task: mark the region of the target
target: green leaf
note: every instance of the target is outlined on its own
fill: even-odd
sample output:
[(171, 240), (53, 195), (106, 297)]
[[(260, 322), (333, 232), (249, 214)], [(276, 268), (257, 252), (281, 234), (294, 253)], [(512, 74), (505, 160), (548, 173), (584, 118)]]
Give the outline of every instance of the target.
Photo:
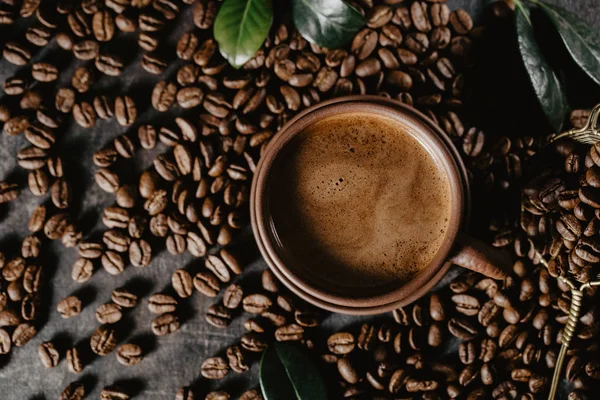
[(532, 86), (542, 109), (550, 125), (556, 132), (560, 132), (568, 110), (566, 96), (562, 86), (556, 75), (545, 59), (535, 40), (534, 35), (533, 28), (530, 21), (529, 11), (517, 1), (518, 10), (516, 14), (516, 27), (519, 51)]
[(321, 376), (307, 356), (302, 353), (290, 344), (274, 342), (263, 354), (260, 367), (260, 384), (265, 400), (326, 400), (327, 398), (324, 382)]
[(560, 7), (540, 2), (536, 2), (540, 7), (548, 16), (558, 31), (569, 53), (574, 60), (594, 81), (600, 85), (600, 41), (597, 31), (592, 31), (581, 18)]
[(293, 0), (293, 20), (296, 27), (303, 37), (310, 42), (314, 43), (326, 48), (333, 49), (341, 47), (348, 43), (365, 23), (364, 16), (353, 7), (340, 0)]
[(214, 36), (219, 45), (220, 52), (229, 62), (233, 67), (238, 68), (253, 57), (263, 44), (269, 32), (273, 18), (273, 13), (271, 0), (225, 0), (219, 11), (214, 24)]

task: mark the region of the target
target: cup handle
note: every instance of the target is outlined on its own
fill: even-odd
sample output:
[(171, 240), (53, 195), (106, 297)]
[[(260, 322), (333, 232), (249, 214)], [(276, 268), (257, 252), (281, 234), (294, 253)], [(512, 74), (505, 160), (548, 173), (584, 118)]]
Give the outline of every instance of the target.
[(464, 268), (477, 272), (494, 279), (503, 279), (507, 277), (510, 272), (512, 267), (512, 263), (508, 254), (490, 246), (482, 242), (463, 233), (459, 233), (449, 261)]

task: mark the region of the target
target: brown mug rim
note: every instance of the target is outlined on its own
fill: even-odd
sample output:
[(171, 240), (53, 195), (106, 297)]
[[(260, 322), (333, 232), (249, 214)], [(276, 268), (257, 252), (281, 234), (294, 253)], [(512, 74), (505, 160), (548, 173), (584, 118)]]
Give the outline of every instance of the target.
[[(306, 300), (320, 307), (334, 311), (349, 314), (373, 314), (385, 311), (413, 301), (426, 293), (441, 279), (451, 265), (446, 261), (457, 238), (467, 222), (470, 198), (466, 169), (456, 149), (445, 133), (432, 121), (422, 113), (398, 101), (375, 96), (348, 96), (327, 101), (307, 109), (297, 115), (286, 124), (268, 146), (257, 167), (252, 184), (250, 197), (251, 219), (252, 228), (260, 251), (271, 269), (280, 280), (294, 292)], [(392, 285), (381, 293), (364, 297), (343, 295), (325, 291), (322, 286), (315, 285), (287, 266), (277, 250), (278, 246), (273, 242), (266, 199), (266, 192), (271, 168), (278, 155), (293, 138), (305, 127), (319, 120), (341, 113), (370, 112), (394, 119), (410, 128), (411, 134), (421, 142), (426, 141), (432, 154), (442, 162), (449, 178), (453, 202), (449, 230), (444, 241), (430, 264), (412, 279), (402, 284)]]

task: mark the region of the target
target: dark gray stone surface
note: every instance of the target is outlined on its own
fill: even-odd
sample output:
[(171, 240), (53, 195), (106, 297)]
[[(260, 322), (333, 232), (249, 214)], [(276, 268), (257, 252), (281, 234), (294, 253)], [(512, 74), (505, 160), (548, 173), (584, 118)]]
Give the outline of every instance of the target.
[[(204, 321), (204, 313), (213, 300), (196, 294), (185, 304), (191, 315), (178, 333), (162, 338), (155, 339), (150, 330), (151, 315), (146, 306), (147, 295), (169, 286), (172, 270), (194, 262), (190, 257), (174, 257), (165, 252), (155, 256), (151, 266), (145, 269), (127, 268), (123, 274), (117, 277), (110, 276), (102, 270), (98, 270), (89, 284), (79, 285), (70, 279), (71, 266), (76, 258), (76, 251), (65, 249), (56, 243), (44, 250), (49, 279), (43, 306), (47, 320), (36, 337), (25, 347), (16, 349), (8, 356), (0, 356), (0, 400), (56, 399), (64, 387), (73, 380), (84, 379), (92, 390), (87, 398), (98, 398), (101, 387), (125, 380), (140, 391), (137, 398), (156, 400), (173, 398), (177, 388), (199, 380), (201, 361), (222, 351), (229, 345), (238, 341), (243, 331), (243, 318), (237, 318), (227, 330), (218, 330)], [(64, 355), (58, 367), (47, 371), (42, 367), (37, 354), (37, 346), (44, 341), (53, 340), (66, 347), (87, 340), (97, 325), (94, 314), (96, 306), (110, 300), (110, 293), (114, 288), (130, 284), (146, 296), (134, 310), (126, 311), (123, 323), (124, 332), (120, 342), (138, 341), (148, 353), (141, 364), (127, 368), (118, 364), (114, 354), (96, 359), (85, 368), (81, 377), (67, 371)], [(113, 202), (113, 196), (102, 192), (93, 182), (92, 153), (125, 130), (112, 121), (101, 121), (91, 130), (81, 130), (72, 123), (64, 130), (60, 153), (70, 155), (65, 164), (76, 185), (76, 198), (82, 199), (77, 206), (82, 220), (88, 231), (99, 230), (98, 212)], [(25, 190), (18, 200), (0, 208), (0, 251), (13, 253), (26, 233), (26, 223), (31, 212), (41, 201)], [(139, 109), (146, 109), (152, 85), (157, 80), (138, 67), (140, 54), (124, 72), (123, 79), (102, 78), (97, 86), (113, 93), (135, 93), (135, 97), (147, 102), (139, 105)], [(0, 181), (9, 177), (22, 181), (26, 175), (15, 164), (14, 154), (25, 144), (25, 138), (0, 135)], [(243, 278), (245, 282), (254, 280), (264, 265), (252, 243), (252, 238), (248, 231), (240, 240), (239, 249), (249, 262), (248, 271)], [(81, 316), (64, 321), (55, 310), (57, 302), (71, 293), (79, 293), (87, 300)], [(600, 29), (600, 6), (596, 0), (574, 0), (560, 3)], [(240, 393), (242, 389), (258, 385), (256, 362), (250, 373), (240, 376), (230, 377), (217, 385), (233, 389), (232, 393)], [(356, 324), (366, 319), (335, 315), (330, 315), (325, 322), (326, 331)], [(448, 0), (452, 8), (461, 6), (478, 16), (487, 2), (478, 0)], [(153, 155), (139, 152), (134, 163), (124, 163), (124, 167), (138, 171), (148, 166)], [(174, 45), (178, 34), (192, 28), (189, 13), (180, 17), (176, 30), (167, 40)], [(12, 38), (23, 38), (23, 25), (13, 30), (0, 30), (0, 46)], [(15, 73), (16, 68), (2, 61), (0, 65), (0, 82)], [(126, 52), (137, 47), (128, 41), (109, 44), (114, 51)], [(53, 43), (36, 57), (43, 58), (48, 54), (54, 58), (57, 46)], [(152, 110), (141, 115), (141, 119), (153, 119), (156, 115)], [(65, 72), (60, 79), (70, 80), (70, 73)]]

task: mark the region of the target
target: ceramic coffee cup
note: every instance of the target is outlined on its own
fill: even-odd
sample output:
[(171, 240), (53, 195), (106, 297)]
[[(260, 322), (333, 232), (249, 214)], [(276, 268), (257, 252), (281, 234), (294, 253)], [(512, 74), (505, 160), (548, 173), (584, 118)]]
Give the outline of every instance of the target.
[[(452, 264), (476, 271), (496, 279), (504, 278), (511, 265), (509, 256), (465, 234), (470, 206), (470, 193), (466, 170), (457, 150), (443, 131), (427, 117), (413, 108), (396, 101), (374, 96), (350, 96), (325, 102), (304, 111), (288, 122), (270, 143), (257, 167), (252, 185), (250, 200), (252, 227), (258, 247), (271, 270), (288, 288), (300, 297), (317, 306), (335, 312), (359, 315), (380, 313), (392, 310), (410, 303), (422, 296), (441, 280)], [(451, 197), (450, 223), (441, 246), (429, 264), (423, 268), (409, 281), (392, 281), (375, 287), (363, 288), (337, 286), (328, 282), (320, 282), (302, 268), (295, 267), (294, 256), (276, 235), (274, 223), (271, 217), (271, 207), (277, 207), (266, 200), (271, 175), (270, 171), (281, 152), (299, 132), (314, 123), (329, 117), (361, 112), (384, 116), (392, 119), (427, 147), (446, 171), (449, 181)]]

